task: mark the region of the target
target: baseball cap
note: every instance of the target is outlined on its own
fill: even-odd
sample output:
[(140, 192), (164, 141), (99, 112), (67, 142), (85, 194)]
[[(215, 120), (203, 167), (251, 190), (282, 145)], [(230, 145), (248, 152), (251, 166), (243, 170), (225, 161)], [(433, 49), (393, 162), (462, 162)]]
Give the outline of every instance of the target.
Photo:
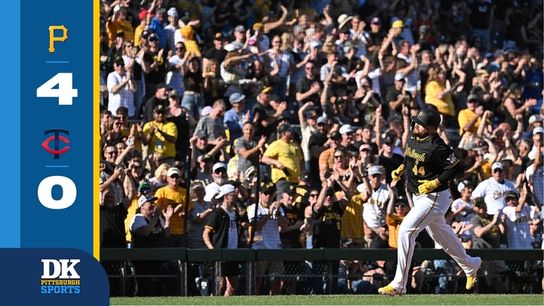
[(509, 190), (504, 193), (504, 197), (506, 201), (507, 199), (511, 198), (517, 199), (519, 197), (516, 191)]
[(493, 172), (498, 169), (503, 170), (504, 168), (502, 163), (500, 162), (494, 162), (492, 165), (492, 170)]
[(271, 194), (275, 192), (276, 190), (276, 186), (271, 182), (262, 182), (260, 186), (260, 190), (262, 193)]
[(224, 163), (220, 162), (213, 164), (212, 171), (214, 172), (220, 169), (226, 169), (226, 165)]
[(153, 202), (157, 200), (159, 198), (152, 196), (147, 196), (142, 195), (138, 200), (138, 208), (139, 208), (147, 202), (153, 203)]
[(272, 91), (272, 87), (268, 86), (266, 87), (264, 87), (261, 92), (261, 93), (270, 94)]
[(178, 97), (180, 96), (178, 92), (174, 89), (170, 90), (172, 91), (169, 91), (168, 95), (170, 98), (174, 97)]
[(544, 135), (544, 128), (542, 127), (537, 127), (533, 129), (533, 134), (543, 133)]
[(178, 13), (176, 9), (177, 8), (171, 7), (167, 12), (168, 16), (174, 17), (178, 17)]
[(543, 122), (542, 118), (541, 116), (537, 114), (534, 114), (530, 116), (528, 121), (530, 125), (531, 124), (537, 122)]
[(179, 169), (175, 167), (172, 167), (168, 169), (167, 173), (167, 177), (171, 177), (172, 175), (176, 175), (180, 176), (181, 174), (180, 170)]
[(402, 20), (398, 19), (399, 20), (395, 20), (392, 24), (392, 28), (403, 28), (404, 26), (404, 24)]
[(218, 184), (212, 183), (205, 187), (205, 192), (204, 201), (209, 202), (220, 192), (220, 187)]
[(141, 192), (144, 190), (151, 190), (151, 186), (148, 182), (144, 181), (142, 182), (141, 182), (139, 186), (138, 191)]
[(239, 49), (239, 45), (237, 44), (231, 43), (224, 45), (224, 50), (228, 51), (226, 52), (231, 52)]
[(371, 146), (368, 144), (363, 144), (359, 147), (359, 151), (367, 150), (371, 151)]
[(322, 45), (321, 44), (319, 41), (315, 40), (314, 40), (310, 42), (310, 47), (312, 48), (316, 48)]
[(286, 124), (281, 124), (277, 129), (278, 133), (288, 132), (288, 131), (292, 132), (292, 129), (290, 124), (284, 123)]
[(341, 134), (337, 131), (333, 131), (335, 132), (332, 132), (329, 136), (330, 139), (335, 140), (340, 140), (341, 138)]
[(327, 122), (327, 118), (322, 116), (321, 116), (317, 118), (317, 124), (326, 124)]
[(343, 124), (339, 130), (340, 134), (343, 135), (347, 133), (351, 133), (353, 132), (353, 128), (349, 124), (345, 124), (344, 126)]
[(162, 113), (166, 112), (166, 108), (161, 104), (157, 105), (154, 109), (154, 112), (157, 113)]
[(219, 199), (223, 197), (225, 195), (231, 193), (236, 192), (236, 188), (231, 184), (224, 184), (226, 185), (222, 185), (219, 189), (219, 193), (215, 196), (215, 199)]
[(394, 78), (396, 82), (397, 81), (405, 81), (405, 75), (401, 73), (396, 73)]
[(368, 173), (370, 175), (379, 174), (383, 174), (383, 167), (382, 167), (378, 165), (374, 165), (370, 167), (369, 166)]
[(471, 101), (473, 100), (478, 101), (478, 96), (474, 94), (470, 94), (467, 99), (467, 101)]
[(235, 92), (231, 94), (229, 98), (229, 102), (234, 103), (238, 103), (245, 99), (245, 95), (241, 94), (237, 92)]
[(461, 193), (464, 188), (469, 187), (473, 187), (473, 185), (470, 181), (466, 180), (464, 180), (460, 182), (459, 183), (457, 187), (458, 192), (460, 192)]
[(212, 109), (212, 107), (211, 106), (207, 106), (203, 108), (202, 108), (201, 112), (201, 116), (204, 117), (209, 115)]
[(373, 17), (371, 20), (371, 24), (379, 24), (381, 23), (379, 17)]
[(152, 33), (148, 30), (144, 30), (143, 32), (142, 30), (141, 37), (147, 39), (151, 34)]
[(222, 40), (223, 37), (221, 32), (217, 32), (216, 34), (215, 32), (214, 39), (217, 40)]
[(235, 27), (234, 31), (237, 32), (244, 32), (246, 31), (244, 26), (243, 25), (239, 25)]

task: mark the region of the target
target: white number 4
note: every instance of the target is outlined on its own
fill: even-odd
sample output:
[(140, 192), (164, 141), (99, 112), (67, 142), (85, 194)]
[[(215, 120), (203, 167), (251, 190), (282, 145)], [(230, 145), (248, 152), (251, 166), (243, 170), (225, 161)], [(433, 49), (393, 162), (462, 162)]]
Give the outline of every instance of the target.
[[(39, 87), (37, 88), (36, 95), (38, 97), (58, 97), (58, 105), (72, 105), (73, 98), (78, 97), (78, 90), (73, 88), (72, 87), (72, 73), (58, 73), (50, 79)], [(58, 88), (54, 88), (54, 87), (58, 85)]]

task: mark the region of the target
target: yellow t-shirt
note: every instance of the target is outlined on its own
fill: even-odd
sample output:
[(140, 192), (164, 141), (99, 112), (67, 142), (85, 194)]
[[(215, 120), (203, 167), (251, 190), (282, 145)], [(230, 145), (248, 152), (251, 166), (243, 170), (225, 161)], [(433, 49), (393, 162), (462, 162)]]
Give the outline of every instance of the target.
[(393, 215), (386, 215), (386, 223), (388, 226), (389, 235), (389, 239), (388, 242), (390, 247), (396, 249), (398, 248), (398, 230), (402, 221), (405, 218), (401, 216), (396, 214), (391, 214)]
[[(473, 111), (467, 108), (460, 111), (458, 117), (458, 121), (460, 128), (460, 133), (462, 136), (463, 132), (463, 127), (475, 117), (477, 116)], [(477, 134), (477, 131), (480, 125), (480, 119), (479, 117), (476, 121), (468, 131), (469, 132), (475, 135)]]
[(439, 112), (446, 115), (455, 116), (455, 108), (450, 94), (446, 94), (442, 99), (438, 99), (437, 97), (445, 88), (436, 81), (431, 81), (426, 84), (425, 90), (425, 94), (426, 92), (425, 101), (427, 103), (436, 106)]
[(287, 169), (289, 176), (285, 175), (284, 171), (274, 167), (272, 167), (272, 181), (275, 182), (285, 177), (289, 182), (297, 183), (299, 182), (301, 170), (300, 167), (301, 160), (303, 159), (302, 153), (299, 146), (293, 143), (294, 142), (288, 143), (280, 139), (278, 139), (269, 145), (267, 149), (264, 154), (264, 156), (275, 159), (282, 163)]
[[(168, 142), (160, 132), (156, 131), (150, 141), (148, 148), (148, 152), (154, 152), (159, 154), (161, 158), (175, 157), (175, 143)], [(146, 122), (143, 128), (143, 134), (147, 136), (150, 132), (151, 126), (154, 125), (160, 130), (166, 134), (177, 138), (177, 129), (174, 123), (171, 122), (159, 123), (155, 121)]]
[[(156, 203), (165, 210), (169, 204), (174, 208), (179, 204), (185, 205), (187, 201), (186, 200), (186, 189), (177, 186), (175, 190), (168, 186), (166, 186), (158, 189), (155, 193), (155, 197), (158, 198)], [(172, 234), (177, 235), (184, 235), (184, 222), (185, 216), (181, 215), (180, 217), (178, 213), (174, 213), (170, 220), (170, 229)], [(188, 211), (189, 212), (193, 209), (194, 205), (191, 200), (189, 204)], [(183, 206), (180, 212), (183, 212), (184, 207)]]
[(346, 207), (341, 220), (342, 227), (341, 228), (341, 239), (361, 239), (364, 237), (363, 224), (362, 211), (363, 203), (360, 195), (358, 194), (351, 198)]
[(132, 200), (130, 205), (127, 210), (127, 215), (124, 223), (125, 223), (126, 240), (127, 242), (131, 242), (132, 240), (132, 236), (130, 231), (131, 223), (136, 213), (136, 211), (138, 207), (138, 196), (135, 196)]

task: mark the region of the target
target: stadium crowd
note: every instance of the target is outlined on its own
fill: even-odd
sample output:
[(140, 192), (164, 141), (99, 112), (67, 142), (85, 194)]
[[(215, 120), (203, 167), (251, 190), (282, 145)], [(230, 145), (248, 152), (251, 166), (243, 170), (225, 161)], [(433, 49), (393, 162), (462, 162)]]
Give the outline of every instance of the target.
[[(434, 107), (442, 115), (440, 134), (463, 161), (463, 170), (451, 184), (453, 203), (446, 218), (466, 248), (499, 248), (522, 249), (541, 248), (544, 193), (543, 151), (543, 76), (542, 1), (502, 0), (445, 1), (363, 0), (229, 0), (163, 0), (102, 0), (100, 23), (100, 141), (101, 247), (160, 247), (276, 249), (285, 248), (396, 248), (397, 229), (413, 203), (402, 182), (392, 187), (390, 173), (401, 164), (412, 118), (424, 107)], [(373, 293), (395, 269), (384, 261), (368, 262), (361, 260), (332, 264), (339, 277), (333, 283), (333, 292)], [(424, 284), (419, 276), (430, 267), (442, 275), (432, 292), (448, 292), (446, 275), (456, 272), (450, 261), (419, 262), (413, 270), (412, 288), (416, 293)], [(295, 274), (303, 268), (299, 263), (272, 261), (258, 264), (257, 275)], [(287, 279), (257, 280), (257, 287), (272, 294), (297, 292), (296, 284)], [(227, 263), (221, 268), (225, 279), (225, 296), (237, 291), (238, 263)], [(490, 275), (506, 275), (512, 267), (498, 260), (482, 268)], [(506, 279), (488, 278), (489, 287), (501, 292), (509, 289)], [(422, 247), (436, 248), (432, 240), (422, 234), (418, 241)], [(203, 266), (196, 266), (194, 275), (203, 277)], [(313, 284), (313, 293), (319, 293), (323, 286)], [(157, 271), (160, 267), (146, 267), (139, 271)], [(142, 295), (152, 287), (140, 286)], [(319, 261), (310, 268), (319, 270)]]

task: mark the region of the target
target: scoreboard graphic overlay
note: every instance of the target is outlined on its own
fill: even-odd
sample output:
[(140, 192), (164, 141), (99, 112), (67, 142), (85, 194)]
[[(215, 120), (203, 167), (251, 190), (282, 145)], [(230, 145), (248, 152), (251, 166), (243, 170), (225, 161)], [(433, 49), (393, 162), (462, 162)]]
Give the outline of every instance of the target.
[(68, 0), (21, 0), (4, 2), (8, 13), (7, 22), (10, 26), (4, 42), (4, 115), (7, 121), (3, 163), (6, 169), (3, 187), (8, 197), (5, 202), (0, 243), (0, 258), (4, 272), (0, 282), (0, 289), (5, 305), (109, 305), (109, 292), (106, 275), (99, 262), (98, 219), (99, 210), (97, 169), (98, 161), (98, 150), (95, 139), (98, 110), (98, 64), (99, 0), (72, 1)]

